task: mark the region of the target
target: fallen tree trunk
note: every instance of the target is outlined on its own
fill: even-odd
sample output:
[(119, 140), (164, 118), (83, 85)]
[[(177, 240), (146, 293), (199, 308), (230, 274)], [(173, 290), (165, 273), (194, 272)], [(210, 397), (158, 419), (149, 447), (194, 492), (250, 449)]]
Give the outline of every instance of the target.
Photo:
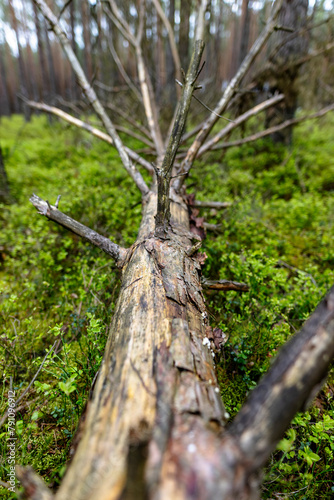
[[(116, 259), (122, 270), (122, 284), (101, 368), (80, 431), (80, 441), (55, 500), (168, 499), (259, 499), (260, 471), (296, 412), (304, 408), (309, 399), (319, 388), (334, 353), (334, 287), (302, 330), (285, 347), (266, 377), (252, 393), (250, 399), (226, 432), (225, 427), (228, 416), (222, 404), (214, 366), (214, 339), (207, 317), (201, 287), (198, 237), (189, 232), (189, 218), (186, 204), (174, 195), (171, 204), (171, 230), (164, 241), (154, 235), (154, 217), (156, 212), (157, 194), (151, 193), (145, 200), (143, 218), (137, 240), (129, 250), (119, 249)], [(19, 475), (28, 492), (33, 486), (36, 500), (46, 498), (44, 489), (35, 487), (40, 483), (25, 469), (19, 469)], [(42, 202), (31, 199), (43, 215), (55, 219), (47, 210), (41, 210)], [(43, 202), (52, 212), (55, 208)]]
[(172, 497), (187, 498), (189, 491), (195, 489), (200, 498), (211, 498), (216, 487), (212, 476), (218, 473), (220, 466), (214, 463), (219, 445), (218, 437), (222, 431), (227, 416), (222, 404), (214, 369), (213, 352), (208, 339), (210, 332), (200, 282), (199, 265), (196, 254), (190, 255), (199, 238), (189, 232), (188, 208), (181, 199), (172, 204), (172, 231), (164, 242), (154, 236), (154, 216), (156, 209), (156, 195), (152, 194), (145, 203), (143, 220), (136, 243), (129, 249), (122, 263), (122, 284), (103, 361), (92, 398), (89, 403), (81, 440), (72, 462), (57, 495), (59, 499), (85, 499), (134, 498), (134, 490), (140, 498)]
[[(19, 468), (17, 472), (28, 498), (35, 500), (172, 500), (243, 500), (258, 499), (261, 469), (296, 412), (304, 407), (309, 396), (318, 388), (334, 355), (334, 287), (302, 331), (285, 348), (268, 374), (255, 390), (235, 421), (226, 431), (225, 426), (229, 416), (224, 409), (215, 373), (214, 352), (224, 341), (224, 334), (210, 328), (201, 286), (201, 238), (190, 231), (189, 214), (185, 196), (177, 182), (171, 188), (173, 165), (198, 75), (203, 42), (196, 42), (191, 64), (183, 84), (183, 92), (164, 158), (157, 152), (156, 177), (149, 188), (130, 160), (130, 156), (79, 67), (65, 34), (43, 0), (34, 0), (61, 41), (85, 92), (118, 150), (124, 167), (142, 193), (143, 215), (137, 241), (128, 249), (122, 248), (63, 214), (55, 207), (35, 196), (30, 199), (41, 214), (85, 238), (111, 256), (122, 270), (121, 290), (116, 306), (102, 363), (79, 430), (78, 446), (59, 489), (54, 497), (29, 468)], [(268, 28), (256, 44), (249, 61), (256, 55), (269, 35), (282, 0), (276, 3)], [(230, 288), (246, 291), (247, 285), (219, 280), (206, 282), (215, 289)], [(126, 34), (127, 26), (119, 14), (115, 1), (110, 3), (115, 18)], [(212, 118), (195, 144), (198, 150), (214, 122)], [(235, 81), (217, 109), (225, 108), (234, 91)], [(186, 169), (181, 172), (183, 178), (188, 172), (193, 160), (192, 153)], [(135, 45), (140, 47), (139, 35)]]

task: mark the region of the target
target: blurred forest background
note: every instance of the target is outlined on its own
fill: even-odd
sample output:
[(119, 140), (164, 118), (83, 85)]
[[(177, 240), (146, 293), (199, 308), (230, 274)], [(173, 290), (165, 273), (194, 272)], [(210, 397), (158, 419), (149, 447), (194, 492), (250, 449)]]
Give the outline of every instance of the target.
[[(38, 216), (27, 200), (33, 191), (54, 203), (61, 193), (61, 210), (125, 247), (134, 243), (140, 220), (140, 194), (125, 173), (114, 149), (97, 138), (27, 104), (41, 101), (99, 127), (56, 38), (31, 0), (0, 0), (0, 171), (2, 185), (0, 203), (0, 366), (3, 374), (0, 404), (1, 498), (18, 498), (6, 490), (6, 396), (10, 376), (19, 395), (29, 386), (29, 390), (19, 405), (16, 422), (18, 463), (31, 465), (56, 490), (72, 453), (71, 443), (95, 374), (100, 365), (119, 288), (119, 272), (107, 256), (77, 237)], [(208, 293), (206, 298), (212, 326), (221, 328), (229, 337), (216, 363), (223, 401), (232, 419), (283, 343), (300, 328), (334, 281), (334, 122), (333, 113), (305, 122), (304, 118), (334, 105), (334, 18), (332, 1), (286, 0), (302, 14), (293, 17), (294, 28), (276, 30), (262, 50), (231, 101), (225, 117), (234, 120), (253, 106), (284, 91), (285, 105), (251, 118), (224, 135), (224, 142), (199, 158), (187, 181), (188, 193), (195, 192), (197, 199), (228, 203), (226, 210), (198, 208), (194, 217), (203, 218), (204, 250), (208, 257), (204, 270), (206, 277), (248, 282), (250, 293)], [(150, 161), (154, 160), (152, 139), (146, 127), (133, 48), (117, 28), (107, 3), (84, 0), (47, 0), (63, 24), (90, 83), (112, 117), (124, 142)], [(334, 495), (334, 371), (309, 410), (297, 415), (265, 471), (262, 499), (332, 499)], [(273, 2), (265, 0), (210, 0), (206, 14), (205, 66), (200, 76), (201, 90), (196, 94), (205, 105), (193, 100), (187, 132), (208, 116), (225, 89), (264, 26)], [(173, 30), (181, 68), (187, 69), (194, 40), (198, 2), (173, 0), (161, 2), (168, 24), (157, 13), (156, 0), (147, 0), (142, 50), (156, 100), (161, 129), (165, 137), (178, 99), (175, 78), (183, 80), (170, 46), (167, 25)], [(137, 29), (139, 1), (117, 2), (133, 32)], [(269, 137), (258, 136), (268, 128), (293, 117), (301, 121), (300, 125)], [(192, 136), (185, 136), (180, 152), (181, 159)], [(30, 387), (30, 382), (43, 362), (43, 369)], [(215, 133), (227, 125), (220, 120)], [(43, 360), (53, 345), (54, 355)]]
[[(0, 115), (25, 112), (28, 118), (29, 110), (17, 95), (73, 110), (77, 104), (82, 112), (81, 94), (70, 66), (53, 34), (48, 28), (45, 20), (31, 0), (1, 0), (0, 8)], [(65, 1), (49, 0), (50, 7), (54, 8), (71, 38), (72, 46), (82, 65), (89, 80), (94, 86), (99, 96), (108, 106), (115, 107), (119, 104), (133, 114), (141, 114), (135, 89), (138, 84), (135, 56), (131, 45), (114, 25), (106, 2), (86, 1)], [(272, 36), (243, 82), (241, 110), (248, 106), (243, 102), (269, 86), (273, 74), (269, 64), (275, 61), (277, 43), (290, 37), (289, 48), (290, 54), (283, 56), (291, 63), (292, 57), (295, 72), (302, 68), (300, 75), (300, 107), (310, 109), (333, 101), (333, 47), (334, 25), (331, 0), (320, 0), (307, 8), (308, 1), (291, 2), (291, 10), (300, 11), (294, 22), (297, 32), (278, 32)], [(206, 46), (203, 58), (206, 62), (201, 81), (203, 88), (201, 92), (208, 106), (213, 104), (236, 72), (251, 46), (263, 28), (271, 7), (271, 2), (267, 0), (211, 0), (206, 11)], [(175, 103), (175, 77), (180, 78), (180, 68), (176, 68), (168, 39), (168, 31), (162, 19), (158, 14), (153, 1), (147, 1), (143, 45), (143, 53), (161, 112), (169, 117)], [(186, 72), (193, 43), (198, 5), (195, 1), (170, 1), (161, 3), (175, 37), (181, 66)], [(139, 2), (122, 2), (125, 19), (134, 30), (138, 22), (137, 10)], [(205, 111), (194, 103), (195, 113)]]

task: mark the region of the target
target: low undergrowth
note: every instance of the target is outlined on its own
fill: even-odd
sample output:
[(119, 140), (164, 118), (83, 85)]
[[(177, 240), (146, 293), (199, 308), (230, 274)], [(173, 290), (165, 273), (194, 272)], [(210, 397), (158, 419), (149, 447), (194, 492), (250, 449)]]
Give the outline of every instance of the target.
[[(70, 443), (102, 356), (119, 286), (118, 272), (109, 258), (74, 235), (39, 216), (28, 200), (32, 191), (53, 203), (62, 194), (59, 209), (122, 245), (128, 246), (135, 240), (140, 218), (140, 200), (138, 192), (121, 167), (116, 153), (108, 146), (79, 131), (57, 122), (48, 125), (46, 116), (38, 116), (26, 125), (20, 116), (0, 121), (0, 137), (14, 204), (1, 206), (0, 267), (0, 362), (3, 374), (0, 401), (0, 415), (6, 411), (10, 378), (17, 397), (24, 391), (41, 365), (42, 369), (26, 395), (18, 404), (16, 419), (16, 463), (30, 465), (49, 482), (50, 487), (56, 488), (64, 474)], [(328, 140), (334, 130), (334, 119), (329, 116), (315, 123), (300, 125), (295, 131), (294, 147), (289, 150), (272, 145), (268, 140), (209, 156), (195, 167), (188, 182), (198, 199), (234, 202), (227, 211), (201, 210), (207, 221), (219, 225), (219, 233), (208, 234), (203, 248), (208, 256), (203, 273), (210, 279), (226, 278), (249, 283), (251, 292), (242, 294), (234, 292), (207, 294), (207, 303), (213, 326), (220, 326), (229, 336), (217, 363), (222, 396), (229, 413), (234, 416), (281, 346), (301, 326), (334, 281), (334, 143)], [(297, 415), (267, 467), (261, 498), (329, 499), (334, 497), (333, 466), (334, 438), (334, 378), (333, 373), (307, 413)], [(1, 481), (8, 482), (8, 431), (5, 424), (0, 429)], [(7, 489), (1, 488), (2, 499), (15, 498)]]

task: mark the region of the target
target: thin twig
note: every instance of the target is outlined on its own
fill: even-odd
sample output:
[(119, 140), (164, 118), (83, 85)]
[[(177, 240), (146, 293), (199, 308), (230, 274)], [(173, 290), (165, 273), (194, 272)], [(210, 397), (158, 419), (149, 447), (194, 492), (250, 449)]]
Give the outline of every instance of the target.
[[(25, 396), (28, 392), (42, 369), (47, 359), (47, 358), (52, 352), (54, 348), (57, 343), (57, 341), (55, 341), (53, 345), (49, 351), (48, 351), (43, 360), (36, 373), (24, 391), (15, 401), (15, 403), (16, 407), (19, 403)], [(2, 417), (0, 423), (0, 427), (1, 427), (8, 417), (8, 410), (7, 410)], [(16, 408), (16, 411), (18, 411), (18, 408)]]
[(30, 201), (38, 211), (42, 215), (55, 222), (76, 234), (85, 239), (95, 246), (96, 246), (115, 259), (115, 261), (121, 265), (128, 251), (114, 243), (109, 239), (97, 233), (97, 232), (78, 222), (61, 212), (54, 206), (49, 205), (35, 194), (30, 197)]
[[(28, 100), (24, 98), (25, 102), (30, 106), (36, 109), (42, 110), (55, 115), (61, 118), (71, 124), (88, 132), (94, 136), (114, 146), (114, 143), (111, 137), (107, 134), (85, 122), (53, 106)], [(149, 173), (153, 174), (153, 169), (150, 163), (143, 158), (136, 152), (125, 146), (125, 150), (131, 159), (135, 161), (146, 169)]]

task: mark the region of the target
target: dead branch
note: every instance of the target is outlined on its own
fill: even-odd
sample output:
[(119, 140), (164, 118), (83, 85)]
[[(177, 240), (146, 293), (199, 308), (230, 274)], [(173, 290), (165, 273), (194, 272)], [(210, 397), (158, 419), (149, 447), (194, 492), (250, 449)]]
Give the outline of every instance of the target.
[(49, 201), (45, 201), (34, 194), (30, 197), (30, 201), (37, 210), (39, 214), (46, 216), (48, 219), (53, 221), (69, 230), (83, 238), (109, 255), (114, 258), (117, 264), (121, 265), (128, 251), (114, 243), (110, 240), (84, 225), (78, 222), (61, 212), (54, 206), (50, 205)]
[(295, 67), (301, 66), (312, 59), (332, 50), (334, 47), (334, 42), (330, 42), (323, 47), (317, 50), (311, 51), (307, 54), (301, 58), (295, 61), (293, 61), (282, 68), (282, 72), (288, 71), (290, 68)]
[(196, 21), (196, 25), (195, 40), (205, 40), (205, 14), (209, 4), (208, 0), (201, 0)]
[(296, 30), (288, 36), (284, 38), (281, 42), (276, 45), (271, 52), (268, 57), (268, 61), (273, 61), (275, 57), (281, 48), (285, 45), (290, 42), (297, 37), (304, 36), (307, 32), (312, 30), (318, 27), (328, 23), (331, 19), (332, 16), (330, 16), (318, 22)]
[(334, 355), (334, 286), (321, 302), (301, 330), (288, 343), (283, 346), (279, 355), (271, 368), (258, 385), (251, 393), (248, 400), (234, 420), (229, 430), (229, 435), (235, 439), (240, 447), (244, 457), (244, 463), (253, 471), (263, 466), (279, 440), (283, 435), (295, 413), (306, 409), (321, 388), (330, 363)]
[(240, 283), (232, 281), (226, 280), (209, 280), (205, 278), (202, 278), (201, 283), (204, 289), (216, 290), (221, 291), (235, 291), (244, 292), (249, 291), (249, 287), (248, 285), (244, 283)]
[(116, 2), (113, 0), (109, 0), (110, 10), (106, 9), (105, 8), (105, 12), (125, 38), (131, 45), (135, 46), (136, 42), (135, 38), (131, 31), (130, 27), (121, 14), (117, 6)]
[(107, 102), (106, 104), (105, 102), (105, 107), (111, 110), (116, 113), (135, 128), (137, 129), (143, 134), (150, 140), (152, 139), (150, 135), (150, 133), (148, 129), (141, 124), (139, 123), (127, 113), (122, 110), (119, 106), (115, 106), (114, 104)]
[[(72, 116), (58, 108), (42, 103), (32, 101), (25, 99), (25, 101), (30, 107), (51, 113), (61, 118), (71, 124), (88, 132), (94, 136), (114, 146), (112, 138), (107, 134), (87, 123), (79, 119)], [(153, 174), (154, 170), (151, 164), (134, 151), (127, 147), (125, 149), (130, 158), (145, 168), (149, 172)]]
[(193, 203), (190, 204), (196, 207), (205, 208), (224, 209), (230, 207), (232, 204), (232, 202), (228, 202), (208, 201), (203, 201), (197, 200), (195, 199)]
[(216, 150), (227, 149), (231, 147), (239, 146), (247, 143), (252, 142), (272, 134), (283, 129), (287, 127), (293, 126), (304, 121), (319, 118), (323, 116), (329, 112), (334, 110), (334, 104), (328, 106), (313, 114), (298, 118), (287, 120), (280, 124), (247, 137), (246, 138), (224, 143), (219, 144), (211, 148), (211, 150)]
[(161, 168), (157, 167), (156, 170), (158, 189), (158, 196), (156, 222), (155, 232), (156, 236), (164, 238), (168, 232), (170, 216), (170, 205), (169, 192), (173, 166), (177, 150), (181, 139), (196, 83), (201, 58), (204, 48), (204, 42), (200, 40), (196, 41), (188, 72), (186, 76), (181, 99), (178, 108), (173, 128), (162, 164)]
[(251, 92), (251, 89), (260, 81), (262, 82), (270, 78), (273, 74), (278, 73), (283, 74), (288, 71), (294, 68), (297, 68), (301, 66), (314, 58), (332, 50), (334, 47), (334, 42), (330, 42), (320, 49), (308, 52), (307, 54), (302, 57), (298, 59), (292, 60), (283, 66), (277, 65), (271, 59), (252, 77), (252, 81), (246, 88), (245, 92)]
[(129, 87), (126, 85), (113, 86), (113, 87), (107, 85), (103, 83), (96, 80), (94, 81), (94, 85), (108, 92), (113, 93), (125, 92), (129, 91)]
[(23, 392), (16, 400), (15, 404), (18, 405), (18, 404), (25, 396), (28, 392), (30, 388), (38, 376), (44, 365), (46, 361), (48, 356), (51, 354), (55, 347), (57, 343), (57, 341), (55, 341), (51, 348), (47, 353), (44, 358), (37, 371), (30, 382), (27, 387)]
[(222, 225), (220, 224), (214, 224), (203, 221), (203, 226), (206, 231), (210, 231), (216, 233), (217, 233), (221, 232)]
[[(38, 397), (31, 400), (27, 401), (21, 405), (15, 408), (15, 410), (17, 413), (21, 411), (26, 408), (35, 403), (39, 400), (39, 397)], [(0, 422), (0, 429), (2, 426), (6, 421), (8, 417), (8, 410), (6, 410), (2, 416)]]
[(20, 482), (23, 487), (27, 497), (31, 500), (53, 500), (54, 496), (43, 480), (36, 474), (30, 466), (24, 467), (17, 465), (16, 468), (16, 475)]
[(132, 131), (132, 130), (125, 127), (119, 125), (115, 125), (116, 130), (136, 139), (145, 144), (149, 147), (153, 149), (154, 148), (154, 144), (149, 140), (141, 135), (137, 133)]
[(287, 263), (281, 260), (278, 260), (277, 265), (277, 267), (282, 267), (290, 270), (297, 274), (300, 273), (310, 278), (311, 282), (316, 286), (318, 286), (317, 283), (314, 278), (310, 273), (307, 273), (307, 272), (290, 265)]
[(236, 128), (254, 116), (266, 109), (276, 104), (284, 99), (284, 94), (279, 94), (259, 104), (241, 115), (232, 123), (230, 123), (216, 134), (210, 141), (205, 142), (198, 152), (197, 157), (199, 157), (209, 150), (223, 138), (229, 134)]
[(190, 170), (200, 148), (216, 123), (219, 115), (223, 114), (234, 95), (241, 81), (249, 69), (262, 48), (273, 32), (275, 28), (278, 15), (282, 6), (283, 0), (276, 0), (273, 6), (271, 14), (264, 29), (245, 58), (234, 78), (231, 80), (224, 93), (214, 110), (209, 116), (202, 126), (193, 143), (189, 149), (186, 157), (182, 163), (178, 174), (184, 174), (174, 181), (174, 189), (178, 192)]
[(33, 0), (40, 10), (61, 44), (71, 66), (77, 77), (78, 82), (92, 107), (101, 120), (112, 140), (118, 152), (124, 167), (135, 183), (140, 190), (143, 196), (148, 194), (149, 190), (143, 178), (133, 165), (113, 124), (100, 102), (93, 88), (89, 83), (79, 62), (74, 52), (65, 32), (61, 27), (56, 17), (46, 4), (44, 0)]

